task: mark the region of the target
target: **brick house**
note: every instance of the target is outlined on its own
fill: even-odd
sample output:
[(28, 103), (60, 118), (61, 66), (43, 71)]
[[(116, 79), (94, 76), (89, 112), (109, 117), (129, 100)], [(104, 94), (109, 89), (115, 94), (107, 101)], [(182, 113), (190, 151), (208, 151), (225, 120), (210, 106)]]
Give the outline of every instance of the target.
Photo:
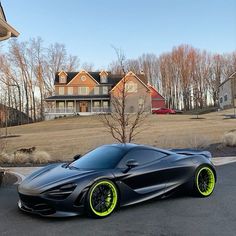
[(79, 72), (69, 72), (61, 71), (56, 74), (54, 83), (55, 87), (55, 94), (52, 96), (45, 99), (48, 108), (45, 108), (45, 119), (52, 119), (56, 117), (79, 114), (80, 115), (90, 115), (95, 113), (108, 112), (112, 112), (112, 101), (119, 96), (120, 87), (122, 86), (122, 80), (125, 80), (125, 89), (127, 93), (126, 106), (126, 112), (136, 112), (140, 106), (144, 106), (147, 111), (151, 112), (151, 101), (150, 90), (147, 84), (146, 78), (143, 74), (137, 75), (132, 72), (128, 72), (125, 76), (113, 74), (105, 71), (97, 72), (89, 72), (82, 70)]
[(235, 72), (224, 81), (220, 84), (219, 89), (219, 105), (221, 109), (231, 108), (235, 106), (236, 106), (236, 72)]

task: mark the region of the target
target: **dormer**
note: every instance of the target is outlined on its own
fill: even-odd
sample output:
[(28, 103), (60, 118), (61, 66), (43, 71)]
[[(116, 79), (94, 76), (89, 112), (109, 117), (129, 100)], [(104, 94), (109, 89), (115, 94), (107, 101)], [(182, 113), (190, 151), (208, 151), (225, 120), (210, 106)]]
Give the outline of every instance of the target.
[(66, 72), (62, 70), (62, 72), (61, 70), (58, 74), (59, 78), (59, 83), (63, 83), (63, 84), (67, 83), (67, 73)]
[(100, 77), (100, 83), (107, 83), (108, 81), (107, 76), (108, 78), (108, 73), (107, 72), (103, 70), (104, 71), (102, 71), (99, 73)]

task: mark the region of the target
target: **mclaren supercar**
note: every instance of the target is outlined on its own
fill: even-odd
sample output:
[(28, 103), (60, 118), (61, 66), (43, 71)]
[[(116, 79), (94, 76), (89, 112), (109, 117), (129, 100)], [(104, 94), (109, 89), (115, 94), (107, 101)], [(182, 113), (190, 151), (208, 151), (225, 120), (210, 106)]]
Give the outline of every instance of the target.
[(101, 218), (110, 215), (117, 207), (121, 207), (141, 202), (155, 197), (167, 195), (172, 192), (181, 187), (185, 187), (186, 191), (190, 191), (201, 197), (207, 197), (211, 195), (214, 189), (217, 178), (215, 168), (211, 161), (211, 154), (205, 150), (201, 152), (187, 149), (179, 149), (165, 150), (143, 145), (131, 144), (113, 144), (101, 146), (95, 149), (82, 156), (77, 155), (72, 163), (62, 163), (52, 164), (40, 169), (29, 176), (20, 184), (18, 188), (19, 198), (18, 207), (24, 211), (38, 214), (44, 216), (50, 216), (61, 217), (79, 215), (85, 213), (95, 217)]

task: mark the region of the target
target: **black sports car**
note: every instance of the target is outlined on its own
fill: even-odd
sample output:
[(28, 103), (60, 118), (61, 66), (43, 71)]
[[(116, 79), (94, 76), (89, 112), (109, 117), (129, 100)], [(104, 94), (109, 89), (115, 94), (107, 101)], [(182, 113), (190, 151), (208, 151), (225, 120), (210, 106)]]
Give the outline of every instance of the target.
[(76, 160), (71, 163), (51, 164), (35, 172), (28, 177), (19, 185), (18, 190), (20, 199), (18, 205), (23, 211), (39, 214), (43, 216), (71, 216), (86, 213), (92, 216), (99, 217), (105, 217), (111, 214), (116, 207), (129, 205), (144, 201), (159, 196), (164, 196), (182, 186), (201, 197), (206, 197), (212, 194), (215, 186), (216, 178), (216, 172), (211, 160), (211, 154), (205, 151), (200, 152), (184, 149), (163, 150), (148, 146), (132, 144), (113, 144), (99, 147), (89, 152), (82, 157), (76, 156)]

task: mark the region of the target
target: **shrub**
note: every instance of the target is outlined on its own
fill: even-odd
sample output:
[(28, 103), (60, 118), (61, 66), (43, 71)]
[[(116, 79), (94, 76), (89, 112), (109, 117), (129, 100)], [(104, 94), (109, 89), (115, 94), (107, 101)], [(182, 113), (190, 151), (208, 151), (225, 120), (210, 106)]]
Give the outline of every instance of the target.
[(47, 152), (43, 151), (35, 151), (31, 157), (30, 160), (30, 162), (37, 164), (41, 164), (50, 162), (51, 161), (52, 161), (51, 157)]
[(8, 154), (4, 152), (0, 153), (0, 165), (8, 164), (17, 165), (23, 165), (32, 163), (33, 164), (43, 164), (50, 163), (52, 160), (51, 156), (46, 152), (44, 151), (34, 151), (33, 153), (15, 152), (14, 154), (8, 155)]
[(9, 157), (5, 152), (1, 152), (3, 153), (0, 153), (0, 165), (2, 165), (8, 163), (9, 163), (10, 158)]
[(225, 146), (236, 147), (236, 129), (232, 130), (224, 134), (223, 139), (223, 143)]
[(24, 153), (20, 152), (16, 152), (16, 154), (15, 152), (11, 161), (13, 164), (25, 164), (30, 162), (30, 159), (29, 154)]

